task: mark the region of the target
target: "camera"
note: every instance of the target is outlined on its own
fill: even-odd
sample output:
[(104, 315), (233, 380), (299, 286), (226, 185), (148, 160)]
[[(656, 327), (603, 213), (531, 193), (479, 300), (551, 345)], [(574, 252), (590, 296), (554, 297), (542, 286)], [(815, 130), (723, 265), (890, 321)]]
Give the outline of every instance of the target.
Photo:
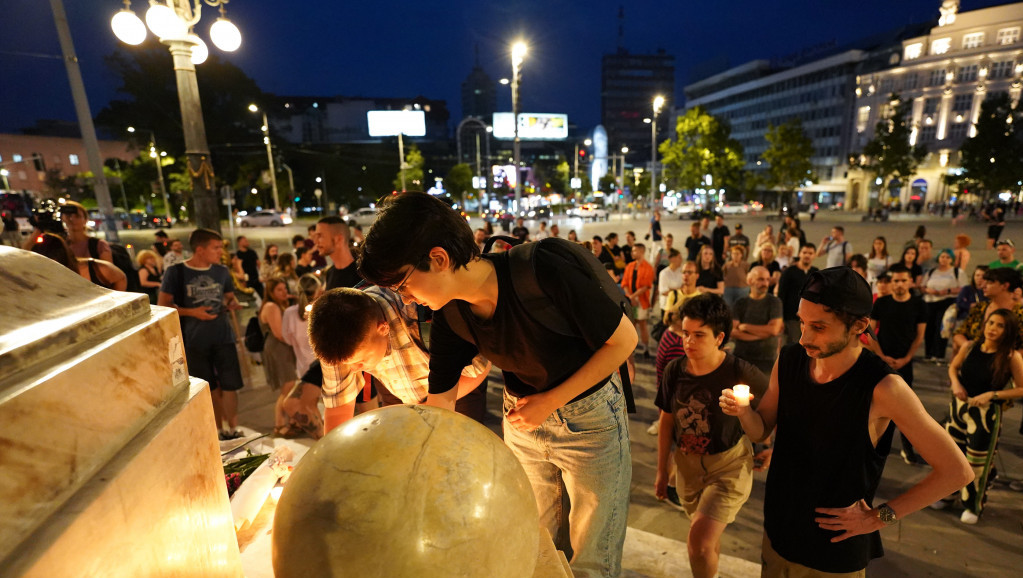
[(32, 227), (42, 233), (51, 233), (66, 238), (66, 231), (63, 223), (61, 220), (59, 206), (53, 201), (48, 199), (40, 202), (33, 210), (29, 220)]

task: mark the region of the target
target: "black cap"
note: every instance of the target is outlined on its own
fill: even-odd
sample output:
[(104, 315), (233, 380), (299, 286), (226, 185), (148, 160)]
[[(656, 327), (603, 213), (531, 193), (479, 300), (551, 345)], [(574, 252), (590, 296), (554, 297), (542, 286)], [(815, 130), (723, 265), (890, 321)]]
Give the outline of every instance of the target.
[(742, 224), (737, 224), (733, 227), (737, 230), (739, 230), (743, 229), (743, 228)]
[(809, 274), (800, 292), (801, 298), (837, 311), (841, 311), (859, 317), (869, 317), (872, 311), (873, 295), (869, 285), (863, 277), (848, 266), (839, 266), (813, 272)]

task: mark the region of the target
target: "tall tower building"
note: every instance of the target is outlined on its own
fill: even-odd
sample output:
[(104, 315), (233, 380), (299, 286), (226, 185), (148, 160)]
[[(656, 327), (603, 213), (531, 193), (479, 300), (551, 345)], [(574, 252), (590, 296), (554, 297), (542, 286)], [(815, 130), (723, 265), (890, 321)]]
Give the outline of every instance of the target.
[(479, 54), (477, 45), (475, 65), (472, 70), (462, 84), (462, 117), (480, 117), (486, 122), (492, 122), (492, 116), (496, 109), (496, 84), (482, 68), (479, 62)]
[(674, 109), (674, 57), (660, 49), (654, 54), (631, 54), (620, 46), (617, 53), (604, 55), (602, 61), (601, 117), (603, 126), (607, 129), (610, 150), (618, 150), (622, 145), (630, 147), (629, 162), (647, 163), (651, 157), (651, 125), (644, 123), (644, 119), (653, 116), (653, 99), (660, 94), (665, 100), (657, 124), (657, 141), (661, 142), (670, 134), (671, 122), (668, 112)]

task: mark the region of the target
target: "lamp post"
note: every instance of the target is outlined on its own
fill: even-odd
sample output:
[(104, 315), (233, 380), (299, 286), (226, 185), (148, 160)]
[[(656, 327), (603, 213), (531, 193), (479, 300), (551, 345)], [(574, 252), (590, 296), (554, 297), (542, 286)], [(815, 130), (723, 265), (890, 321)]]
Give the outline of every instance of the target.
[(626, 146), (622, 146), (620, 160), (620, 171), (619, 186), (621, 187), (618, 198), (618, 210), (620, 219), (623, 219), (622, 209), (621, 205), (624, 194), (625, 179), (624, 181), (625, 173), (625, 155), (630, 149)]
[(145, 40), (147, 27), (168, 47), (173, 59), (180, 105), (188, 173), (191, 177), (192, 193), (198, 227), (220, 231), (220, 212), (218, 198), (213, 189), (215, 180), (207, 142), (194, 66), (203, 62), (209, 54), (204, 42), (191, 29), (200, 21), (202, 5), (219, 8), (220, 16), (210, 27), (210, 37), (216, 47), (229, 52), (237, 50), (241, 42), (241, 36), (236, 26), (227, 19), (225, 7), (229, 0), (152, 0), (145, 16), (145, 26), (131, 9), (129, 0), (124, 0), (124, 8), (112, 18), (111, 25), (116, 36), (126, 44), (137, 45)]
[(261, 110), (256, 104), (249, 104), (248, 109), (252, 112), (261, 112), (263, 123), (261, 127), (263, 135), (263, 142), (266, 147), (274, 205), (276, 211), (280, 212), (281, 209), (278, 195), (278, 191), (276, 179), (276, 174), (270, 138), (269, 127), (266, 112)]
[(511, 52), (513, 72), (513, 76), (511, 86), (514, 129), (513, 154), (513, 160), (515, 167), (515, 211), (517, 215), (520, 209), (522, 187), (521, 170), (521, 155), (519, 131), (519, 88), (521, 64), (527, 51), (527, 47), (524, 42), (519, 41), (513, 44)]
[(653, 115), (651, 119), (652, 130), (651, 131), (651, 151), (650, 208), (652, 217), (655, 205), (655, 200), (659, 187), (656, 171), (657, 161), (657, 145), (656, 141), (657, 123), (657, 118), (665, 101), (663, 96), (657, 95), (653, 101)]
[[(165, 210), (165, 216), (168, 223), (171, 223), (171, 212), (168, 195), (165, 184), (162, 168), (162, 158), (166, 153), (158, 150), (155, 138), (155, 133), (151, 130), (146, 130), (150, 135), (150, 149), (149, 154), (156, 164), (159, 185)], [(129, 133), (133, 133), (140, 129), (130, 126), (126, 129)]]

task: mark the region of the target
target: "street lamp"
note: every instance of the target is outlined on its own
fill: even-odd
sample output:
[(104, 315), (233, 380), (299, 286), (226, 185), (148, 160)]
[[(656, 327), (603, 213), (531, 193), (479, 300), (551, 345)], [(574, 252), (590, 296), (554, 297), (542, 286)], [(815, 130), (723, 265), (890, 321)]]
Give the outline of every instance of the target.
[(9, 173), (8, 169), (4, 168), (0, 170), (0, 177), (2, 177), (4, 185), (4, 190), (9, 190), (10, 188), (8, 178)]
[(276, 211), (280, 212), (281, 208), (278, 196), (278, 191), (276, 179), (276, 175), (271, 143), (267, 116), (265, 111), (261, 111), (259, 107), (254, 104), (250, 104), (247, 109), (252, 112), (261, 112), (263, 123), (261, 127), (263, 135), (263, 143), (265, 143), (268, 160), (274, 205)]
[(528, 49), (524, 42), (519, 41), (512, 44), (511, 55), (513, 71), (513, 76), (511, 84), (514, 127), (513, 158), (516, 173), (515, 188), (515, 210), (517, 214), (520, 209), (522, 185), (520, 162), (521, 156), (519, 130), (519, 86), (521, 65)]
[(657, 118), (665, 101), (664, 96), (658, 95), (653, 99), (653, 115), (651, 119), (651, 156), (650, 203), (651, 217), (653, 216), (656, 194), (659, 188), (656, 171), (657, 161), (657, 145), (656, 141), (657, 123)]
[(621, 187), (618, 198), (618, 210), (620, 218), (623, 218), (621, 205), (624, 194), (625, 179), (625, 154), (629, 152), (629, 148), (626, 146), (622, 146), (621, 150), (620, 165), (620, 173), (619, 186)]
[[(150, 143), (149, 156), (155, 160), (160, 188), (165, 211), (165, 216), (168, 223), (172, 222), (169, 200), (162, 171), (162, 158), (166, 156), (166, 152), (158, 152), (155, 137), (155, 133), (151, 130), (147, 130), (151, 136)], [(138, 129), (130, 125), (126, 130), (130, 133), (135, 133)]]
[(220, 211), (217, 196), (213, 189), (215, 177), (210, 158), (195, 72), (195, 63), (204, 61), (205, 45), (191, 29), (200, 22), (202, 5), (219, 8), (220, 16), (209, 29), (210, 38), (215, 46), (230, 53), (240, 46), (241, 36), (236, 26), (227, 19), (225, 7), (229, 0), (150, 0), (150, 6), (145, 15), (145, 27), (131, 8), (129, 0), (124, 0), (124, 8), (112, 17), (111, 24), (114, 34), (126, 44), (138, 44), (144, 41), (146, 26), (169, 48), (175, 70), (184, 136), (186, 157), (198, 227), (220, 231)]

